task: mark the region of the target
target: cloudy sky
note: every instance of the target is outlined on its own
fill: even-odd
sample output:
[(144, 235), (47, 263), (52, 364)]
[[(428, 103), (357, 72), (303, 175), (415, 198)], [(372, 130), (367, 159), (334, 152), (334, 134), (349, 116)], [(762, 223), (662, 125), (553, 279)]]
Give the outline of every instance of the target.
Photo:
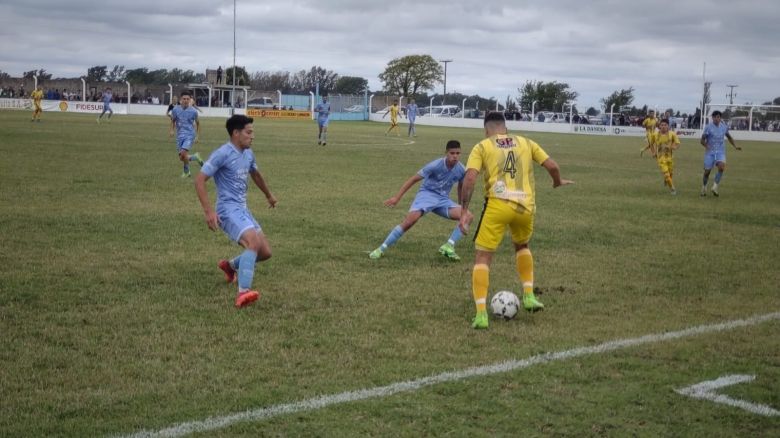
[[(343, 75), (365, 77), (374, 91), (382, 88), (377, 76), (393, 58), (411, 54), (429, 54), (437, 59), (453, 59), (448, 68), (447, 90), (502, 99), (517, 95), (517, 88), (528, 80), (567, 82), (578, 93), (577, 108), (598, 107), (600, 99), (621, 88), (635, 87), (635, 105), (692, 111), (701, 95), (703, 65), (706, 61), (706, 79), (712, 82), (712, 103), (727, 101), (728, 84), (737, 84), (735, 103), (763, 102), (780, 96), (780, 4), (775, 0), (579, 1), (440, 0), (237, 0), (237, 63), (250, 71), (296, 71), (318, 65)], [(0, 5), (0, 69), (14, 76), (39, 67), (58, 77), (81, 76), (93, 65), (189, 69), (199, 72), (233, 63), (233, 0), (135, 0), (131, 1), (43, 0), (1, 0)]]

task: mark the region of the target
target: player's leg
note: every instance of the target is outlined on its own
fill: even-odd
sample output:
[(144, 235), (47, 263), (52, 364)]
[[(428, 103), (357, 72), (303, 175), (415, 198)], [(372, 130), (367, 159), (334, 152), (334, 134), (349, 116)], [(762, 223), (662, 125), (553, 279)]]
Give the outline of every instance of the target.
[(321, 131), (321, 145), (324, 146), (327, 144), (328, 121), (324, 121), (322, 124)]
[(178, 151), (179, 158), (183, 165), (183, 172), (181, 177), (187, 177), (191, 176), (189, 165), (189, 142), (185, 140), (177, 140), (179, 144)]
[(724, 172), (725, 172), (726, 165), (725, 161), (725, 157), (718, 157), (723, 159), (716, 160), (716, 166), (718, 170), (714, 178), (714, 182), (711, 189), (714, 196), (719, 196), (719, 185)]
[(674, 185), (673, 176), (674, 163), (671, 159), (666, 162), (666, 170), (665, 177), (668, 181), (668, 185), (670, 189), (670, 192), (672, 195), (676, 195), (676, 189)]
[(475, 232), (475, 261), (472, 272), (472, 293), (475, 304), (476, 312), (472, 327), (476, 329), (484, 329), (488, 327), (488, 319), (486, 306), (489, 284), (489, 275), (493, 254), (500, 244), (509, 220), (513, 211), (507, 208), (505, 202), (492, 199), (488, 199), (483, 210), (482, 216)]
[[(462, 238), (463, 234), (458, 224), (456, 224), (447, 241), (439, 249), (439, 253), (451, 260), (459, 261), (460, 258), (455, 251), (455, 246), (460, 239)], [(447, 197), (445, 205), (433, 210), (434, 213), (444, 218), (459, 221), (461, 217), (461, 207)]]
[(702, 181), (702, 186), (700, 196), (706, 196), (707, 186), (709, 178), (711, 171), (715, 164), (714, 155), (707, 153), (704, 158), (704, 169)]
[(396, 243), (403, 235), (407, 231), (421, 218), (424, 212), (421, 210), (412, 210), (407, 214), (402, 223), (393, 228), (381, 245), (369, 254), (370, 259), (378, 259), (385, 253), (388, 248)]
[(512, 221), (509, 225), (515, 250), (516, 269), (523, 288), (523, 306), (527, 311), (532, 312), (540, 311), (544, 309), (544, 305), (535, 298), (534, 291), (534, 265), (532, 255), (528, 245), (533, 232), (534, 215), (526, 211), (516, 213)]
[(323, 127), (320, 121), (318, 121), (318, 143), (316, 144), (321, 145), (322, 143), (322, 139)]
[(107, 118), (109, 120), (111, 119), (113, 115), (113, 111), (112, 108), (108, 107), (108, 110), (109, 114)]

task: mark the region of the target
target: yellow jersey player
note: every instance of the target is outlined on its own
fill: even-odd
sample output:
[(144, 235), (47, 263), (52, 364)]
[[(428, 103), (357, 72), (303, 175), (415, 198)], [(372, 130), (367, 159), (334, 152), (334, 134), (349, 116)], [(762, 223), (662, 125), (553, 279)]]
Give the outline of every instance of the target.
[(503, 113), (491, 112), (486, 117), (484, 123), (486, 137), (472, 149), (466, 166), (467, 170), (461, 193), (461, 209), (460, 228), (466, 233), (471, 216), (468, 208), (478, 174), (484, 172), (485, 206), (475, 233), (475, 261), (472, 273), (472, 290), (476, 308), (476, 315), (471, 325), (476, 329), (485, 329), (489, 326), (486, 305), (488, 291), (490, 265), (495, 251), (499, 246), (508, 227), (515, 250), (515, 266), (523, 288), (523, 307), (530, 312), (543, 310), (544, 305), (536, 299), (533, 293), (533, 260), (528, 244), (532, 235), (535, 211), (533, 162), (538, 163), (547, 170), (553, 180), (553, 187), (570, 184), (570, 180), (561, 179), (559, 167), (538, 144), (524, 137), (507, 134), (506, 122)]
[(678, 149), (680, 144), (680, 140), (675, 132), (669, 129), (669, 122), (666, 118), (659, 122), (659, 131), (654, 134), (653, 141), (650, 147), (652, 154), (656, 158), (664, 178), (665, 185), (669, 188), (672, 195), (676, 195), (676, 190), (673, 181), (673, 172), (674, 168), (673, 157), (674, 150)]
[(36, 121), (40, 122), (40, 118), (42, 113), (42, 108), (41, 104), (43, 97), (42, 85), (41, 87), (40, 85), (31, 93), (31, 97), (33, 101), (34, 110), (31, 121)]
[(640, 157), (644, 152), (645, 150), (649, 149), (653, 139), (656, 130), (657, 120), (654, 110), (650, 110), (648, 116), (643, 120), (642, 125), (646, 130), (646, 139), (647, 143), (645, 147), (640, 151)]
[(395, 128), (397, 136), (400, 136), (400, 129), (398, 126), (398, 116), (400, 109), (398, 104), (398, 100), (394, 100), (392, 105), (390, 106), (389, 111), (384, 114), (382, 118), (384, 118), (389, 112), (391, 119), (390, 118), (391, 125), (385, 134), (386, 136)]

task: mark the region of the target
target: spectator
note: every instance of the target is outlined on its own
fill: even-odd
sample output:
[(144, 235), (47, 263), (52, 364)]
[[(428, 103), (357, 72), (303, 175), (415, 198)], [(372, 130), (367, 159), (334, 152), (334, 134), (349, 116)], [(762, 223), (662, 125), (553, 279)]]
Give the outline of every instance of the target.
[(539, 112), (537, 119), (540, 122), (545, 122), (545, 116), (543, 112)]
[(223, 71), (221, 66), (219, 66), (217, 70), (217, 84), (221, 84), (222, 83), (222, 79)]

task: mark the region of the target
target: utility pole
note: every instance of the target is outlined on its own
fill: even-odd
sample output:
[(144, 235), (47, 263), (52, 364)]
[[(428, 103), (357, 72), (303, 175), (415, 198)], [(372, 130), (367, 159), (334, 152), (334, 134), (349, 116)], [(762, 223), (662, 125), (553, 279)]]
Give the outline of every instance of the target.
[(444, 75), (443, 92), (442, 105), (446, 104), (446, 94), (447, 72), (447, 64), (451, 62), (453, 62), (453, 60), (449, 59), (445, 60), (439, 60), (439, 62), (444, 63)]
[(730, 92), (725, 96), (729, 97), (730, 101), (730, 105), (733, 105), (733, 99), (736, 95), (734, 92), (734, 88), (738, 87), (738, 85), (725, 85), (730, 88)]

